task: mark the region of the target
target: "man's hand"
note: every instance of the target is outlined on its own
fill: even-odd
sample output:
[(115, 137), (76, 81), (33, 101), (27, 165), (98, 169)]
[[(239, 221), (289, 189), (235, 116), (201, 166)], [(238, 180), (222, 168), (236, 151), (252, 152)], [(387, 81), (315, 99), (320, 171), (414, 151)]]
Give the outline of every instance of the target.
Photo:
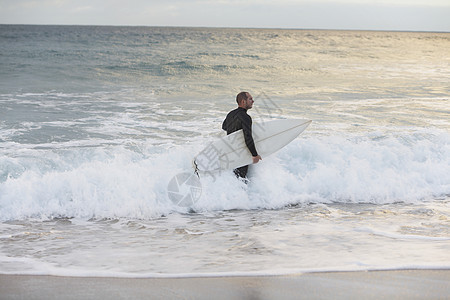
[(255, 164), (259, 162), (261, 160), (262, 160), (261, 156), (259, 155), (255, 156), (252, 157), (253, 161), (253, 164)]

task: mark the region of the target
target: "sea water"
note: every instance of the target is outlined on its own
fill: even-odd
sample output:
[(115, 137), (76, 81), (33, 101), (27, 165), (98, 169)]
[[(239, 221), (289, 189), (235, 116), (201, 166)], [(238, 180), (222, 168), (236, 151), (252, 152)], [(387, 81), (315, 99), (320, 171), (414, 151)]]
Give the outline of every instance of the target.
[[(450, 33), (438, 33), (193, 28), (0, 25), (0, 273), (130, 277), (283, 274), (314, 271), (425, 268), (450, 268)], [(211, 142), (223, 136), (221, 124), (227, 112), (236, 107), (235, 95), (243, 90), (251, 93), (256, 101), (249, 113), (255, 122), (263, 123), (272, 119), (299, 118), (313, 121), (304, 133), (283, 149), (250, 168), (248, 184), (241, 182), (229, 171), (195, 177), (190, 160)], [(178, 205), (170, 193), (190, 197), (191, 205)]]

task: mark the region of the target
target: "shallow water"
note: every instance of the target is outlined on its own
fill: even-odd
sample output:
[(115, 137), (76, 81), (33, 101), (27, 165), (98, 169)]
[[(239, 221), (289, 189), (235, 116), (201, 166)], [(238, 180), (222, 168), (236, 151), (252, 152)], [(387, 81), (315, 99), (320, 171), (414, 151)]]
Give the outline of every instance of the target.
[(448, 268), (448, 256), (450, 244), (449, 229), (449, 199), (416, 205), (394, 204), (385, 205), (363, 204), (312, 204), (273, 210), (238, 210), (196, 214), (173, 214), (153, 220), (109, 219), (94, 220), (60, 219), (45, 221), (30, 220), (5, 222), (2, 226), (2, 272), (34, 274), (142, 277), (175, 275), (179, 276), (220, 274), (225, 275), (290, 273), (325, 270), (353, 270), (411, 268)]

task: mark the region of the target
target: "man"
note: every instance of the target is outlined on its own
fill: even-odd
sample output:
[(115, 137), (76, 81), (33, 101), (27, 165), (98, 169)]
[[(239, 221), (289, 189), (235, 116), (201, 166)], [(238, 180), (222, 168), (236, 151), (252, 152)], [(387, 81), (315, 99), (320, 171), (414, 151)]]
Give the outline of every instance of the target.
[[(252, 108), (254, 101), (251, 95), (247, 92), (242, 92), (237, 95), (236, 100), (238, 107), (230, 112), (228, 114), (222, 125), (222, 129), (227, 131), (227, 135), (232, 133), (241, 129), (243, 130), (244, 138), (246, 144), (249, 150), (252, 155), (254, 164), (262, 160), (261, 156), (257, 152), (254, 141), (252, 135), (252, 121), (251, 117), (247, 114), (247, 110)], [(239, 178), (246, 179), (248, 169), (248, 165), (234, 170), (235, 175)]]

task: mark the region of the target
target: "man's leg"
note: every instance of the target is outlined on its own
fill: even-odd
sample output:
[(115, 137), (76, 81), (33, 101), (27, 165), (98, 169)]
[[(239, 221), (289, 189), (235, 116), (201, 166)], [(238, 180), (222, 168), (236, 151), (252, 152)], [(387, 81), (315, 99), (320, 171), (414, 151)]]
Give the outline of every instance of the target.
[(244, 166), (233, 170), (235, 175), (239, 178), (246, 179), (247, 174), (248, 170), (248, 165), (246, 166)]

